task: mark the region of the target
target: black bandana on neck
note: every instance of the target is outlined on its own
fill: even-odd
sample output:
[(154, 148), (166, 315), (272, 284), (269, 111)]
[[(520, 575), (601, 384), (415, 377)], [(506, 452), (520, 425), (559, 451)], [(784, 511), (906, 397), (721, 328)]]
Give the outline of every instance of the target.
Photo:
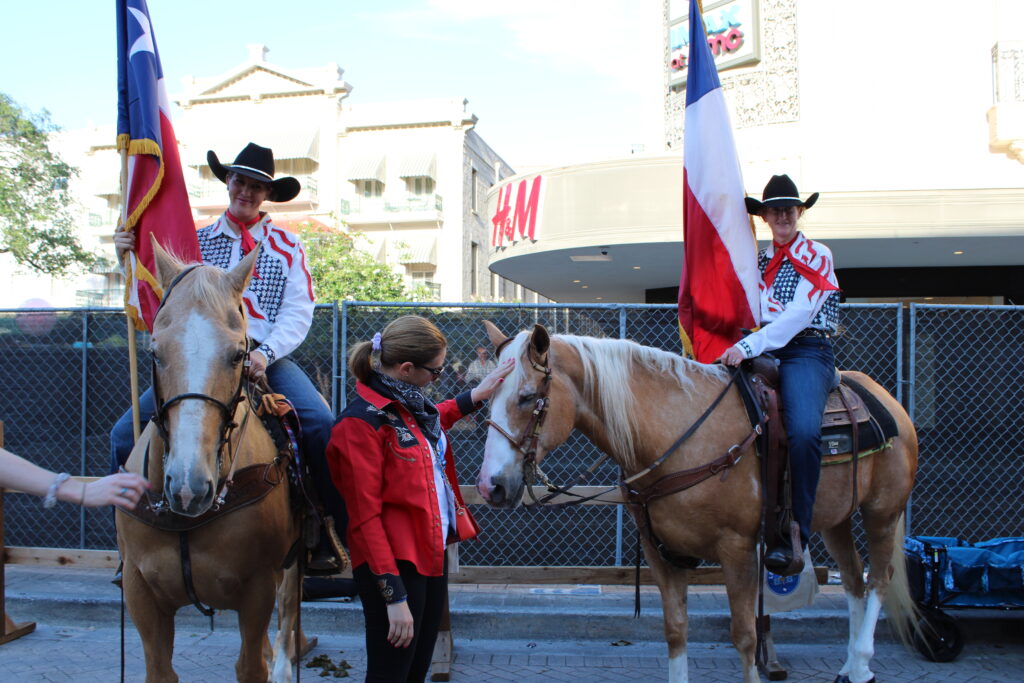
[(439, 413), (435, 405), (422, 393), (421, 388), (375, 370), (370, 379), (370, 388), (385, 396), (395, 399), (404, 405), (412, 414), (428, 438), (439, 460), (443, 461), (445, 453), (439, 453), (438, 445), (442, 435)]

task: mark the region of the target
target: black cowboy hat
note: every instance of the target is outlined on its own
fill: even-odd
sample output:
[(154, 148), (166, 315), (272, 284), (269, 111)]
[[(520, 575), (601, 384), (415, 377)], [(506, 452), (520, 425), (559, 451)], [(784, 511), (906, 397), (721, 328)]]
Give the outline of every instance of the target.
[(271, 189), (268, 199), (274, 202), (286, 202), (292, 199), (299, 193), (301, 186), (298, 180), (292, 177), (274, 178), (275, 167), (272, 150), (250, 142), (238, 155), (232, 164), (226, 165), (220, 163), (217, 156), (212, 150), (208, 151), (207, 160), (210, 167), (215, 176), (223, 182), (227, 182), (226, 177), (228, 172), (233, 172), (269, 184)]
[(819, 197), (819, 193), (813, 193), (805, 201), (800, 199), (796, 184), (786, 175), (773, 175), (766, 185), (762, 195), (762, 202), (750, 197), (745, 197), (745, 203), (749, 214), (760, 215), (766, 207), (780, 207), (801, 206), (807, 209), (811, 208)]

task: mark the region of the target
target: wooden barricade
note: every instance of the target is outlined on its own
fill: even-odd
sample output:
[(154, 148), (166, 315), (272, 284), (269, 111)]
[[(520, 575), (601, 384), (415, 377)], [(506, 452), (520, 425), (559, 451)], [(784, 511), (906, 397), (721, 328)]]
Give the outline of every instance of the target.
[[(0, 548), (0, 586), (0, 611), (3, 615), (3, 629), (0, 633), (0, 645), (35, 631), (36, 622), (15, 623), (6, 612), (5, 595), (5, 578), (4, 569), (6, 562), (6, 548)], [(4, 507), (3, 502), (4, 490), (0, 486), (0, 544), (4, 537)], [(3, 448), (3, 422), (0, 420), (0, 448)]]

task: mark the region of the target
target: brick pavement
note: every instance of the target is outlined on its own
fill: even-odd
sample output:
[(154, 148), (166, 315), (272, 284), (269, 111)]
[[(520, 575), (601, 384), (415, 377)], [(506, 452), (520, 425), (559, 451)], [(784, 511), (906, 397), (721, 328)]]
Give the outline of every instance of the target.
[[(664, 643), (643, 642), (617, 646), (604, 642), (547, 641), (465, 639), (456, 643), (456, 655), (451, 680), (478, 683), (527, 683), (585, 681), (589, 683), (620, 681), (661, 681), (667, 678), (667, 660)], [(119, 632), (116, 628), (64, 627), (42, 623), (34, 633), (0, 647), (0, 679), (19, 683), (71, 681), (117, 681), (119, 676)], [(949, 664), (932, 663), (895, 645), (878, 645), (873, 667), (880, 683), (911, 681), (969, 681), (973, 683), (1004, 683), (1021, 680), (1024, 669), (1024, 646), (969, 643), (959, 660)], [(238, 637), (234, 630), (220, 629), (214, 632), (179, 628), (176, 640), (175, 667), (183, 682), (218, 683), (234, 679), (233, 662), (237, 655)], [(844, 646), (778, 644), (779, 654), (790, 672), (789, 681), (832, 681), (845, 655)], [(691, 681), (715, 683), (740, 680), (739, 663), (730, 645), (712, 644), (691, 644), (690, 655)], [(336, 664), (343, 659), (351, 666), (348, 677), (361, 681), (366, 669), (360, 637), (320, 632), (318, 646), (307, 658), (326, 653)], [(126, 681), (141, 681), (144, 676), (144, 666), (137, 634), (128, 632)], [(308, 681), (321, 680), (318, 669), (303, 668), (302, 678)]]

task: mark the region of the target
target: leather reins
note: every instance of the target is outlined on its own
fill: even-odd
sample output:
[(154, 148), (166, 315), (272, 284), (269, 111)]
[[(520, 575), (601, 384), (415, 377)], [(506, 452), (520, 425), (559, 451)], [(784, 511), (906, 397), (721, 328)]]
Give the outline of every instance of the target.
[[(551, 505), (551, 507), (563, 507), (584, 503), (621, 488), (626, 494), (626, 503), (644, 505), (653, 499), (691, 487), (712, 476), (721, 474), (724, 480), (728, 470), (742, 460), (742, 453), (762, 433), (765, 419), (756, 424), (743, 441), (730, 447), (724, 455), (704, 465), (667, 475), (651, 485), (638, 491), (629, 486), (635, 481), (657, 469), (693, 435), (719, 405), (739, 376), (740, 369), (736, 367), (730, 370), (730, 379), (713, 402), (676, 442), (648, 467), (628, 477), (623, 477), (619, 484), (589, 496), (574, 493), (570, 490), (583, 483), (610, 456), (605, 452), (568, 487), (560, 487), (551, 483), (538, 465), (536, 458), (537, 447), (550, 402), (549, 396), (552, 374), (546, 357), (539, 363), (528, 350), (528, 359), (533, 368), (544, 375), (530, 419), (518, 439), (490, 418), (485, 422), (507, 439), (514, 449), (523, 455), (523, 478), (532, 503), (523, 503), (527, 507), (546, 505), (557, 496), (571, 496), (571, 500)], [(539, 500), (534, 493), (532, 485), (538, 478), (550, 492)], [(496, 348), (496, 356), (510, 342), (512, 338), (508, 338)]]

